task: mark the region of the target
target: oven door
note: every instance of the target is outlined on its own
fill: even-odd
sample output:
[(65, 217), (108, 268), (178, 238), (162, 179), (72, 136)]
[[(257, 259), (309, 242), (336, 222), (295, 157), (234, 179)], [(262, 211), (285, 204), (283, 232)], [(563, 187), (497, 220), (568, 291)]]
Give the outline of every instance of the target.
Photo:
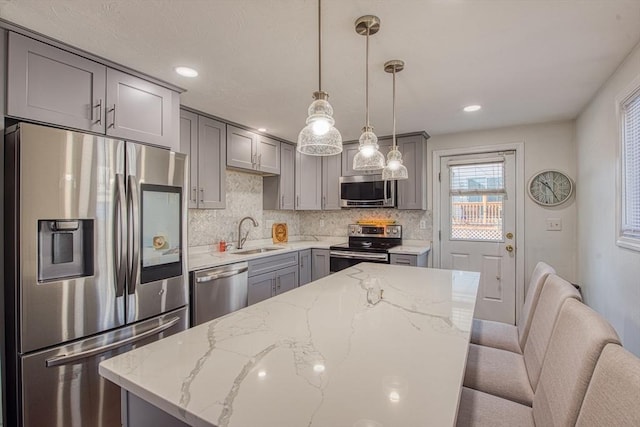
[(347, 268), (362, 262), (385, 263), (390, 263), (390, 259), (388, 253), (374, 253), (350, 251), (332, 250), (330, 253), (330, 272), (336, 272)]

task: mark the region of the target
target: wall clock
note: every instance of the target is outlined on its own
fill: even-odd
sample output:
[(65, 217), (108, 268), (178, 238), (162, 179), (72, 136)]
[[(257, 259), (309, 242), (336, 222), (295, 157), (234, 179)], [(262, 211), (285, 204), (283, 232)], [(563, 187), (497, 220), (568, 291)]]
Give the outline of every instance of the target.
[(573, 181), (565, 174), (556, 170), (544, 170), (534, 175), (530, 180), (527, 188), (530, 196), (535, 202), (543, 206), (557, 206), (567, 201), (573, 193)]

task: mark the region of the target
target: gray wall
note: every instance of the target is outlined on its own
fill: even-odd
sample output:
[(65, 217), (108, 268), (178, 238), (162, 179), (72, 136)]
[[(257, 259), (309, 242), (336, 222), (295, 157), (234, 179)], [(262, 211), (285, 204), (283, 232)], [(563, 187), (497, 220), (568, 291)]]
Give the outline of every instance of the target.
[(576, 123), (577, 163), (578, 170), (577, 189), (577, 230), (578, 278), (583, 287), (585, 302), (606, 317), (613, 325), (620, 336), (625, 347), (640, 357), (640, 252), (622, 248), (616, 245), (616, 196), (620, 190), (616, 183), (618, 175), (619, 136), (618, 132), (619, 120), (616, 113), (616, 98), (634, 83), (640, 86), (640, 43), (603, 86), (579, 116)]

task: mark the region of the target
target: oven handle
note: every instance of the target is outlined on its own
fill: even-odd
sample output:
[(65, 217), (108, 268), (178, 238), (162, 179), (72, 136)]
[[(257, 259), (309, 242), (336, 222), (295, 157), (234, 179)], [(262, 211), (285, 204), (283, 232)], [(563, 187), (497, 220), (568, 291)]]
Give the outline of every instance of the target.
[(354, 259), (363, 259), (388, 260), (388, 254), (368, 253), (359, 252), (341, 251), (330, 251), (330, 256), (335, 258)]

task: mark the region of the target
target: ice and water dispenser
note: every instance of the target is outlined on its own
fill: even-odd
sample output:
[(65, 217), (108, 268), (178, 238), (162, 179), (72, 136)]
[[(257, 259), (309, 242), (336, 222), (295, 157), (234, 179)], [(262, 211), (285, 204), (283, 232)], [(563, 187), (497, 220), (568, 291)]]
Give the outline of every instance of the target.
[(67, 220), (59, 219), (55, 220), (38, 220), (38, 281), (42, 282), (77, 277), (90, 276), (94, 274), (94, 252), (93, 235), (94, 219), (81, 219)]

